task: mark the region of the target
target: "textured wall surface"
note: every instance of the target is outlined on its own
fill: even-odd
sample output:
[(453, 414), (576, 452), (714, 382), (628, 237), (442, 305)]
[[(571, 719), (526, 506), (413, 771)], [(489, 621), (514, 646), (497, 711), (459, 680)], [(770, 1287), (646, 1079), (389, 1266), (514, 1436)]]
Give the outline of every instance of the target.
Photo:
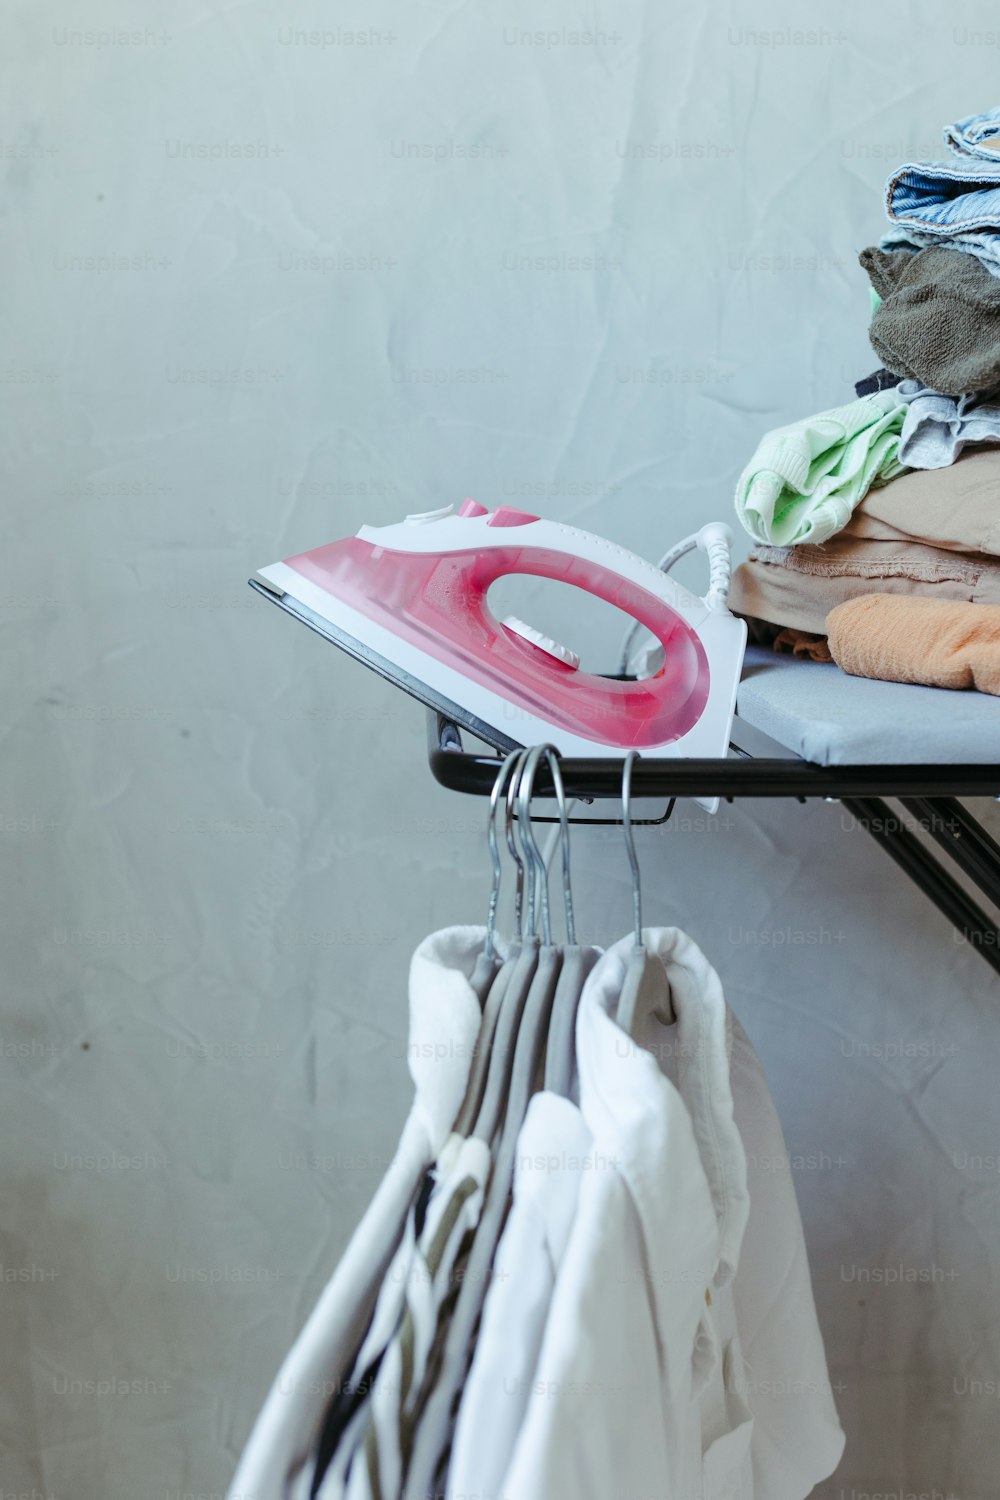
[[(734, 479), (763, 429), (844, 400), (875, 362), (866, 341), (867, 289), (854, 257), (879, 233), (887, 167), (937, 150), (942, 123), (996, 102), (997, 37), (987, 5), (798, 7), (787, 0), (702, 6), (549, 4), (541, 40), (537, 7), (414, 0), (408, 6), (167, 0), (7, 1), (2, 26), (4, 533), (0, 573), (0, 831), (3, 851), (2, 1124), (0, 1485), (61, 1500), (159, 1500), (222, 1492), (263, 1394), (380, 1176), (408, 1103), (405, 982), (409, 952), (428, 930), (486, 913), (483, 807), (439, 790), (426, 771), (421, 711), (248, 592), (245, 576), (278, 557), (469, 494), (524, 503), (655, 556), (687, 529), (729, 511)], [(668, 831), (641, 835), (648, 921), (681, 923), (705, 946), (765, 1060), (786, 1129), (849, 1446), (827, 1497), (895, 1491), (995, 1497), (1000, 1323), (997, 986), (988, 969), (837, 807), (759, 804), (709, 819), (689, 807)], [(593, 830), (574, 840), (582, 936), (617, 938), (629, 921), (625, 859), (618, 841)], [(607, 653), (607, 622), (551, 599), (552, 622)]]

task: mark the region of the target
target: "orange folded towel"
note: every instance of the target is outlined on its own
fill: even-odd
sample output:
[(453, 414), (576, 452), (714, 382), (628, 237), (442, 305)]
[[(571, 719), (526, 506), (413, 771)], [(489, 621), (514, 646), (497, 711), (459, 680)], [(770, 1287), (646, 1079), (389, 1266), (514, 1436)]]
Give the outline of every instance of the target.
[(975, 687), (978, 691), (1000, 696), (1000, 606), (901, 595), (877, 594), (848, 600), (831, 610), (826, 621), (830, 652), (835, 662), (847, 673), (864, 677), (956, 689)]

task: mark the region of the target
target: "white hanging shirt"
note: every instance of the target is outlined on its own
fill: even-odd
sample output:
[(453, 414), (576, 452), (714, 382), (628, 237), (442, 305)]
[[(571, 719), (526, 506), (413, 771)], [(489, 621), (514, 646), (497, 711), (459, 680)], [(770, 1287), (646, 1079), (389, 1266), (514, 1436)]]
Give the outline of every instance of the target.
[(549, 1091), (533, 1096), (518, 1138), (511, 1212), (495, 1256), (473, 1363), (464, 1389), (448, 1468), (446, 1500), (466, 1500), (470, 1496), (499, 1496), (504, 1493), (503, 1478), (526, 1413), (548, 1313), (576, 1209), (581, 1175), (596, 1166), (590, 1132), (577, 1105)]
[(328, 1400), (345, 1375), (367, 1327), (381, 1285), (401, 1237), (409, 1208), (426, 1170), (446, 1143), (465, 1094), (481, 1018), (480, 1001), (470, 982), (486, 939), (484, 927), (451, 927), (431, 935), (414, 951), (409, 978), (410, 1022), (408, 1057), (416, 1094), (392, 1162), (311, 1315), (285, 1359), (251, 1433), (229, 1491), (230, 1500), (285, 1500), (298, 1472), (311, 1460), (312, 1446)]
[[(631, 936), (607, 951), (587, 980), (576, 1020), (581, 1113), (591, 1132), (597, 1167), (580, 1178), (577, 1209), (551, 1303), (529, 1402), (501, 1491), (525, 1500), (572, 1494), (578, 1500), (606, 1500), (607, 1495), (692, 1500), (707, 1493), (744, 1496), (751, 1423), (739, 1397), (732, 1397), (728, 1427), (702, 1453), (701, 1391), (721, 1363), (707, 1319), (715, 1278), (739, 1243), (740, 1183), (733, 1184), (720, 1221), (689, 1109), (650, 1053), (632, 1043), (612, 1020), (633, 946)], [(691, 940), (673, 930), (645, 933), (648, 951), (663, 960), (675, 998), (704, 985), (708, 964)], [(708, 1088), (710, 1060), (702, 1053), (689, 1059), (696, 1089)], [(712, 1146), (728, 1162), (734, 1143), (724, 1133)]]
[[(491, 1165), (489, 1144), (472, 1136), (461, 1141), (451, 1170), (437, 1183), (428, 1208), (426, 1224), (406, 1272), (404, 1297), (399, 1327), (394, 1328), (372, 1388), (368, 1421), (342, 1492), (351, 1500), (367, 1500), (401, 1493), (406, 1433), (412, 1429), (416, 1403), (442, 1316), (442, 1306), (452, 1289), (455, 1269), (463, 1243), (479, 1222)], [(340, 1492), (323, 1485), (319, 1492), (320, 1500), (328, 1500)]]
[[(691, 940), (669, 929), (645, 932), (646, 947), (667, 966), (678, 1023), (668, 1030), (651, 1021), (653, 1057), (607, 1024), (633, 943), (628, 939), (611, 951), (588, 996), (588, 1019), (579, 1021), (584, 1114), (572, 1123), (572, 1106), (559, 1100), (568, 1154), (600, 1165), (603, 1140), (623, 1131), (634, 1137), (618, 1158), (635, 1193), (603, 1195), (620, 1208), (618, 1255), (605, 1255), (612, 1222), (599, 1208), (572, 1230), (571, 1239), (586, 1247), (587, 1222), (611, 1270), (603, 1303), (598, 1279), (587, 1273), (596, 1316), (613, 1304), (617, 1320), (630, 1312), (661, 1335), (651, 1344), (631, 1335), (610, 1344), (625, 1361), (617, 1390), (598, 1391), (588, 1415), (588, 1382), (572, 1350), (573, 1320), (586, 1315), (561, 1289), (544, 1298), (545, 1287), (556, 1280), (557, 1260), (548, 1279), (514, 1259), (522, 1213), (518, 1197), (497, 1258), (510, 1272), (502, 1315), (493, 1316), (502, 1288), (492, 1285), (458, 1424), (448, 1495), (519, 1493), (522, 1481), (544, 1484), (579, 1483), (586, 1495), (594, 1465), (578, 1435), (586, 1428), (586, 1444), (631, 1433), (640, 1458), (642, 1493), (748, 1497), (755, 1491), (760, 1500), (800, 1500), (838, 1464), (844, 1441), (833, 1403), (812, 1294), (801, 1224), (790, 1178), (772, 1169), (785, 1156), (781, 1130), (757, 1055), (725, 1004), (718, 978)], [(647, 1117), (666, 1101), (648, 1066), (654, 1060), (679, 1083), (715, 1217), (718, 1253), (688, 1356), (690, 1383), (686, 1420), (661, 1375), (665, 1422), (643, 1406), (656, 1368), (656, 1345), (669, 1347), (655, 1285), (685, 1301), (690, 1266), (675, 1266), (670, 1242), (690, 1220), (680, 1197), (672, 1229), (648, 1194), (670, 1200), (668, 1179), (657, 1180), (657, 1156), (668, 1138), (649, 1131)], [(542, 1191), (526, 1197), (545, 1204), (550, 1259), (562, 1244), (558, 1226), (570, 1222), (577, 1203), (602, 1197), (585, 1172), (561, 1171), (550, 1152)], [(510, 1468), (485, 1419), (491, 1400), (504, 1433), (524, 1416), (524, 1377), (514, 1349), (539, 1346), (546, 1317), (544, 1362), (530, 1381), (533, 1407)], [(540, 1450), (560, 1432), (537, 1408), (558, 1398), (560, 1347), (573, 1393), (565, 1400), (563, 1438), (580, 1447), (579, 1472), (562, 1470), (550, 1454), (539, 1469)], [(679, 1482), (671, 1454), (685, 1454), (687, 1491), (661, 1487)], [(630, 1248), (660, 1270), (648, 1276), (624, 1258)], [(531, 1305), (519, 1310), (513, 1287), (527, 1287)], [(632, 1293), (648, 1281), (646, 1308)], [(512, 1394), (501, 1403), (495, 1398), (506, 1382)], [(554, 1136), (560, 1129), (557, 1113), (547, 1124)], [(682, 1128), (677, 1139), (691, 1161)]]
[(832, 1391), (816, 1310), (804, 1235), (782, 1129), (760, 1061), (738, 1020), (731, 1016), (732, 1050), (730, 1064), (735, 1116), (747, 1153), (750, 1211), (732, 1289), (745, 1369), (732, 1377), (755, 1419), (751, 1452), (755, 1493), (759, 1500), (803, 1500), (820, 1481), (834, 1472), (846, 1446)]
[[(750, 1451), (753, 1491), (760, 1500), (802, 1500), (838, 1466), (845, 1443), (833, 1396), (816, 1312), (803, 1230), (790, 1172), (779, 1170), (787, 1158), (783, 1134), (762, 1066), (743, 1028), (725, 1002), (719, 977), (705, 959), (702, 983), (679, 989), (674, 996), (677, 1026), (667, 1029), (652, 1019), (644, 1039), (664, 1071), (678, 1085), (695, 1123), (702, 1159), (720, 1218), (723, 1241), (708, 1330), (723, 1358), (723, 1380), (707, 1379), (700, 1399), (704, 1446), (728, 1427), (730, 1399), (737, 1398), (754, 1417)], [(651, 930), (646, 939), (654, 945), (660, 936)]]

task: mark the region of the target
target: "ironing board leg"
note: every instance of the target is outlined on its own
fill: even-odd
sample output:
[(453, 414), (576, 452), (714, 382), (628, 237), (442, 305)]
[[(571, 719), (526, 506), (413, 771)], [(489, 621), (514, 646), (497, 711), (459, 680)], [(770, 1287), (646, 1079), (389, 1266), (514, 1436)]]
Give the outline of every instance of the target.
[(921, 888), (994, 970), (1000, 973), (1000, 931), (978, 904), (957, 885), (954, 879), (907, 828), (899, 817), (880, 798), (843, 798), (842, 803), (913, 881)]
[(957, 799), (950, 797), (905, 799), (903, 805), (913, 812), (927, 831), (965, 873), (974, 881), (993, 904), (1000, 906), (1000, 847)]

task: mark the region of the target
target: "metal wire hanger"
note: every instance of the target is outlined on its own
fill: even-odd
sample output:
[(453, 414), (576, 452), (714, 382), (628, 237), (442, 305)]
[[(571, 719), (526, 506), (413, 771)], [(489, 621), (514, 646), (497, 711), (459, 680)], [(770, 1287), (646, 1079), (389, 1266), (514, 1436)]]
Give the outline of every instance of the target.
[(631, 871), (634, 945), (620, 995), (617, 1014), (618, 1025), (635, 1041), (641, 1041), (649, 1018), (654, 1017), (665, 1025), (674, 1024), (676, 1017), (666, 972), (659, 959), (648, 954), (643, 942), (641, 877), (632, 828), (631, 809), (631, 771), (640, 754), (634, 750), (625, 757), (622, 780), (622, 820), (626, 850)]
[(488, 828), (488, 842), (492, 873), (488, 912), (485, 951), (490, 958), (495, 952), (496, 919), (502, 876), (502, 864), (496, 833), (496, 815), (501, 793), (507, 785), (508, 794), (506, 808), (506, 832), (508, 847), (517, 869), (514, 906), (516, 935), (519, 941), (522, 934), (524, 879), (524, 864), (514, 842), (511, 812), (511, 791), (516, 789), (518, 778), (514, 771), (525, 752), (518, 748), (507, 756), (498, 773), (491, 793)]

